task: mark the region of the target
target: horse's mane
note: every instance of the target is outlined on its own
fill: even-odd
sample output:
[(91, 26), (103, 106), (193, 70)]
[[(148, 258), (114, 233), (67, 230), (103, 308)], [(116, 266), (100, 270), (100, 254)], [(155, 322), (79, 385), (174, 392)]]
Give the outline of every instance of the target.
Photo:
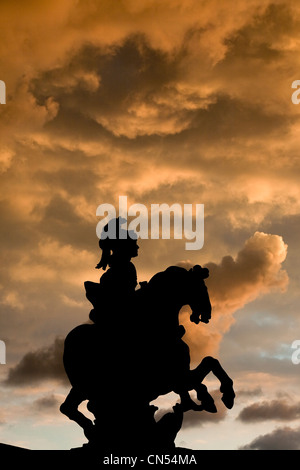
[(163, 271), (156, 274), (149, 280), (148, 285), (149, 287), (153, 287), (170, 285), (175, 288), (190, 279), (190, 272), (198, 282), (203, 281), (209, 276), (209, 271), (207, 268), (203, 268), (199, 265), (195, 265), (194, 267), (189, 270), (185, 268), (178, 266), (171, 266), (167, 268)]
[(188, 271), (185, 268), (177, 266), (171, 266), (160, 272), (156, 274), (149, 280), (148, 285), (148, 286), (152, 286), (156, 284), (156, 283), (160, 283), (164, 284), (167, 282), (173, 282), (180, 279), (180, 280), (185, 276)]

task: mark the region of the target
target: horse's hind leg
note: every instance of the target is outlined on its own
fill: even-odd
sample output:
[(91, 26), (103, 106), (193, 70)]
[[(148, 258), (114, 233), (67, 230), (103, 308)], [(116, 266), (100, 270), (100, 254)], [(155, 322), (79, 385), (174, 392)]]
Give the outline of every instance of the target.
[(204, 387), (207, 388), (201, 383), (206, 376), (211, 372), (218, 378), (221, 384), (220, 390), (222, 393), (222, 400), (226, 407), (230, 409), (233, 407), (235, 395), (233, 388), (233, 381), (228, 375), (222, 367), (217, 359), (216, 359), (207, 355), (195, 369), (190, 371), (192, 379), (193, 384), (199, 384), (202, 386), (196, 385), (195, 389), (197, 392), (197, 397), (201, 402), (201, 395), (205, 397), (205, 390), (202, 388)]
[(65, 415), (71, 420), (76, 422), (79, 426), (83, 428), (85, 436), (89, 439), (91, 438), (94, 430), (94, 426), (92, 421), (85, 416), (78, 410), (78, 406), (87, 398), (75, 388), (72, 388), (69, 393), (65, 400), (60, 407), (60, 411)]

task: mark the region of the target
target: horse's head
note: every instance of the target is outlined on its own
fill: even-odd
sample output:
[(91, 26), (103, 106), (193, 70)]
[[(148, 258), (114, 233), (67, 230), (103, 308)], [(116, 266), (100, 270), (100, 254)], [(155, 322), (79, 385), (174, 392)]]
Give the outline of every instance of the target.
[(188, 303), (192, 310), (192, 313), (190, 317), (191, 321), (197, 324), (201, 321), (201, 322), (208, 323), (211, 317), (211, 310), (212, 310), (207, 288), (204, 281), (209, 275), (209, 271), (207, 268), (203, 268), (199, 265), (196, 265), (188, 271), (189, 297)]

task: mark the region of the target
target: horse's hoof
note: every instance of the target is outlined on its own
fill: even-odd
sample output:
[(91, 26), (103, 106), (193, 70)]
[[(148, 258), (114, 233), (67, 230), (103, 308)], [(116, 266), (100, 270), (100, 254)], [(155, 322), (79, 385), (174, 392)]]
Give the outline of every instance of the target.
[(209, 397), (201, 399), (202, 409), (208, 412), (212, 413), (216, 413), (217, 411), (217, 409), (214, 402), (213, 398), (212, 398), (208, 393)]
[(204, 410), (211, 413), (217, 413), (217, 409), (213, 400), (211, 401), (213, 402), (206, 401), (202, 402), (203, 410)]
[(205, 409), (201, 403), (201, 405), (197, 404), (194, 401), (192, 405), (191, 404), (191, 409), (194, 411), (203, 411)]
[(181, 404), (182, 403), (176, 403), (172, 408), (174, 412), (175, 416), (176, 414), (179, 415), (183, 415), (183, 412), (188, 410), (184, 410)]
[(185, 412), (190, 410), (193, 409), (194, 405), (196, 405), (197, 404), (192, 401), (192, 400), (188, 400), (190, 401), (182, 402), (179, 404), (177, 405), (179, 405), (182, 412)]
[(230, 409), (232, 408), (234, 404), (235, 394), (231, 383), (230, 383), (226, 385), (222, 385), (220, 388), (220, 390), (222, 393), (223, 394), (221, 399), (227, 408)]
[(93, 441), (93, 439), (95, 435), (95, 427), (92, 423), (84, 427), (84, 429), (83, 429), (85, 437), (90, 441)]
[(201, 411), (203, 410), (203, 406), (194, 402), (191, 398), (183, 400), (179, 403), (177, 403), (173, 408), (175, 412), (175, 408), (177, 407), (178, 411), (184, 412), (192, 410), (197, 411)]
[(225, 392), (222, 397), (221, 399), (225, 405), (228, 409), (232, 409), (234, 402), (235, 394), (232, 389), (232, 392)]
[(207, 388), (204, 384), (200, 384), (199, 388), (196, 390), (197, 394), (197, 398), (200, 402), (201, 400), (202, 409), (208, 412), (212, 413), (216, 413), (217, 411), (214, 401), (212, 397), (207, 390)]

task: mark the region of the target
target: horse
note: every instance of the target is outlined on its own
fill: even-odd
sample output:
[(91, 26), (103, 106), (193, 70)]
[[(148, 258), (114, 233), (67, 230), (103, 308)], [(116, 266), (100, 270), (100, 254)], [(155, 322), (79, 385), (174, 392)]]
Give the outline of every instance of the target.
[[(63, 359), (65, 370), (72, 386), (70, 393), (60, 408), (61, 412), (76, 422), (82, 427), (87, 438), (91, 438), (94, 428), (93, 422), (78, 410), (79, 403), (88, 399), (88, 407), (96, 417), (103, 416), (103, 409), (108, 409), (121, 400), (130, 408), (137, 407), (143, 408), (160, 395), (173, 391), (180, 394), (182, 411), (190, 409), (217, 412), (213, 400), (202, 381), (210, 371), (220, 380), (223, 403), (230, 409), (233, 405), (234, 399), (233, 382), (215, 358), (205, 357), (194, 370), (190, 370), (190, 359), (188, 346), (182, 339), (184, 328), (179, 322), (179, 312), (184, 305), (189, 305), (191, 309), (190, 321), (196, 324), (209, 322), (211, 318), (211, 305), (205, 281), (209, 274), (208, 269), (197, 265), (188, 270), (182, 267), (172, 266), (161, 272), (156, 274), (146, 283), (141, 283), (141, 288), (135, 292), (133, 304), (124, 306), (125, 312), (113, 312), (112, 319), (103, 313), (103, 323), (79, 325), (70, 332), (65, 339)], [(195, 390), (201, 405), (190, 399), (189, 390)], [(112, 344), (110, 334), (113, 330), (118, 345)]]

